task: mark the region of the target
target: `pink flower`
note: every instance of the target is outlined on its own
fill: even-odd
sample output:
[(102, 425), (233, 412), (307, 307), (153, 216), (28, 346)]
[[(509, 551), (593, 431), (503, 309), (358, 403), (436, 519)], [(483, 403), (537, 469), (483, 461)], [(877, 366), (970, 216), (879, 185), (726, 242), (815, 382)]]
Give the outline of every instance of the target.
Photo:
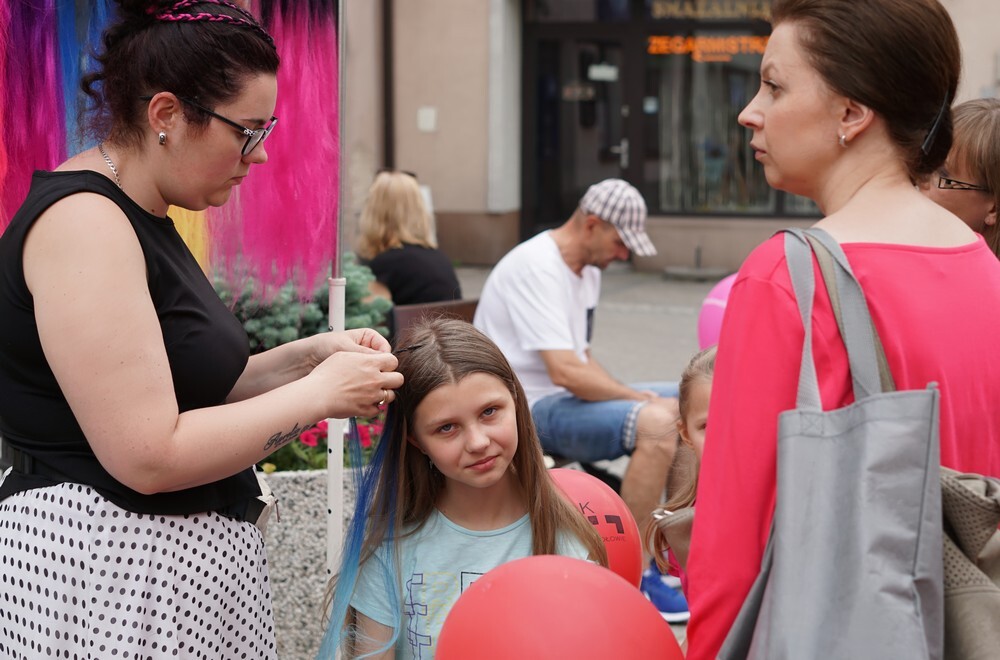
[(315, 424), (315, 430), (324, 435), (328, 432), (328, 422), (325, 420), (321, 420)]
[(305, 445), (311, 447), (316, 447), (318, 444), (318, 439), (316, 434), (313, 430), (309, 430), (300, 434), (300, 441)]
[(363, 425), (358, 425), (358, 433), (360, 445), (364, 448), (368, 448), (372, 446), (372, 442), (370, 426), (361, 424)]

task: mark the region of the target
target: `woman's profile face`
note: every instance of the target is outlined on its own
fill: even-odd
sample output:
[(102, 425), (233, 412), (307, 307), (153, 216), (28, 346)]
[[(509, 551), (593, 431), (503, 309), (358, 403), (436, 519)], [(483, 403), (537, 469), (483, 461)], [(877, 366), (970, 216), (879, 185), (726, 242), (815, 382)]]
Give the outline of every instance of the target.
[[(987, 225), (996, 223), (993, 195), (987, 192), (965, 188), (961, 183), (983, 186), (982, 182), (953, 150), (949, 155), (944, 165), (921, 185), (921, 191), (930, 199), (957, 216), (974, 231), (982, 233)], [(941, 177), (952, 181), (944, 183), (945, 188), (938, 187)]]
[[(244, 157), (241, 152), (247, 138), (239, 130), (213, 117), (201, 131), (188, 124), (176, 139), (184, 142), (178, 145), (177, 152), (180, 157), (174, 167), (177, 177), (173, 184), (178, 185), (176, 204), (192, 210), (199, 210), (211, 206), (220, 206), (228, 200), (234, 188), (242, 184), (252, 166), (267, 162), (267, 142), (262, 143)], [(276, 76), (267, 73), (248, 78), (242, 92), (233, 100), (210, 109), (247, 128), (258, 129), (268, 124), (275, 108), (277, 93)]]
[(800, 44), (800, 29), (794, 22), (778, 24), (770, 37), (761, 65), (761, 86), (757, 94), (739, 115), (739, 124), (754, 131), (751, 143), (756, 159), (763, 165), (768, 183), (774, 188), (814, 198), (826, 168), (837, 157), (839, 119), (834, 101), (836, 97), (810, 63)]

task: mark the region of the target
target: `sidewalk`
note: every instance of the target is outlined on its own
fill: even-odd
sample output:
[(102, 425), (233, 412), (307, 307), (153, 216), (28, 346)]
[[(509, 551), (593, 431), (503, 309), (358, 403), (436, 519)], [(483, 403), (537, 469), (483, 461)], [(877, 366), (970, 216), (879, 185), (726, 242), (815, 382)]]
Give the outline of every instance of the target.
[[(595, 317), (592, 354), (614, 376), (625, 383), (662, 380), (676, 381), (692, 356), (698, 351), (697, 320), (701, 304), (715, 283), (668, 279), (657, 273), (635, 273), (629, 265), (618, 263), (610, 266), (603, 275), (601, 297)], [(457, 271), (464, 298), (479, 297), (490, 268), (459, 267)], [(612, 461), (601, 461), (599, 465), (621, 477), (628, 463), (628, 456)], [(686, 625), (671, 625), (678, 640), (684, 640)]]

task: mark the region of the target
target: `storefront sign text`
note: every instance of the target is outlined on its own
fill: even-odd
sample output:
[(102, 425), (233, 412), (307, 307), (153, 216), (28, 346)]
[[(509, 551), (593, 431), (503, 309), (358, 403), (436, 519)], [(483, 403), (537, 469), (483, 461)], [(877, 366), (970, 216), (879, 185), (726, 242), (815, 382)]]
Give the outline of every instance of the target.
[(747, 19), (771, 20), (771, 0), (652, 0), (650, 7), (650, 16), (654, 19)]
[(763, 36), (649, 36), (647, 51), (649, 55), (690, 55), (696, 62), (730, 62), (735, 55), (763, 55), (769, 37)]

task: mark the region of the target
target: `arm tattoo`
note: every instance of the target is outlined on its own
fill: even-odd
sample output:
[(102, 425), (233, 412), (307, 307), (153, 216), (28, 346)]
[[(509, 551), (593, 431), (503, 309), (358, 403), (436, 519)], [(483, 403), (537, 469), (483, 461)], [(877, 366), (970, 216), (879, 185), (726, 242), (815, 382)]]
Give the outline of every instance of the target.
[(264, 451), (271, 452), (283, 446), (296, 439), (306, 428), (300, 427), (297, 421), (292, 429), (286, 433), (278, 432), (274, 434), (269, 438), (264, 447)]

